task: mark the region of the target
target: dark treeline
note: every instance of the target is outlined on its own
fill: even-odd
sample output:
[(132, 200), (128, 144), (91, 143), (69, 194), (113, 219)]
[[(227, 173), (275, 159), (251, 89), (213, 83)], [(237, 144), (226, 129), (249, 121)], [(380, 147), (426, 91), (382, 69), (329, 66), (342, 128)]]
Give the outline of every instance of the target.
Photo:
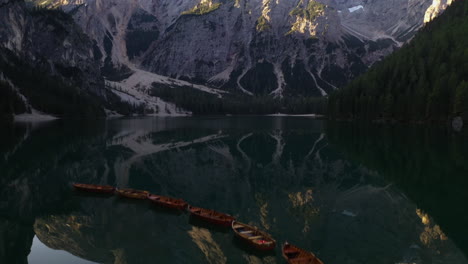
[(310, 97), (290, 98), (276, 99), (269, 95), (257, 96), (250, 96), (239, 93), (233, 92), (224, 95), (223, 98), (200, 91), (190, 87), (173, 88), (154, 84), (154, 88), (151, 95), (159, 97), (167, 101), (173, 102), (179, 107), (191, 111), (195, 114), (252, 114), (272, 114), (276, 113), (295, 114), (324, 114), (326, 109), (326, 99)]
[(468, 212), (464, 203), (468, 198), (468, 192), (466, 192), (468, 167), (467, 158), (468, 160), (468, 133), (453, 133), (448, 129), (435, 125), (380, 125), (355, 122), (327, 122), (326, 132), (330, 145), (344, 153), (347, 159), (377, 172), (391, 182), (397, 185), (418, 207), (431, 215), (449, 237), (455, 241), (457, 245), (464, 253), (468, 253)]
[[(5, 78), (8, 78), (21, 94), (28, 98), (29, 103), (38, 110), (55, 115), (63, 117), (91, 117), (104, 116), (104, 112), (98, 100), (79, 88), (64, 82), (59, 77), (50, 76), (47, 72), (29, 65), (7, 50), (2, 49), (0, 52), (0, 70), (3, 74)], [(5, 114), (19, 113), (24, 112), (26, 106), (21, 107), (18, 94), (11, 86), (4, 82), (0, 88), (0, 94), (7, 96), (13, 100), (5, 99), (0, 100), (0, 110)]]
[(462, 115), (463, 119), (468, 120), (468, 1), (455, 1), (442, 15), (424, 27), (412, 41), (377, 65), (342, 90), (331, 95), (329, 99), (328, 111), (330, 116), (335, 118), (400, 120), (405, 121), (444, 121), (455, 115)]

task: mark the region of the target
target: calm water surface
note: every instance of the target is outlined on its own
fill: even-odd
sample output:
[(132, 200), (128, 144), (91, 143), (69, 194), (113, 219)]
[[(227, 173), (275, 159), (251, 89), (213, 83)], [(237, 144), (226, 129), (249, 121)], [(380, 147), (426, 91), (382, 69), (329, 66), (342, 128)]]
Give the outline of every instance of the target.
[(183, 198), (193, 205), (223, 211), (267, 231), (281, 244), (286, 240), (316, 253), (326, 264), (395, 263), (467, 263), (468, 243), (468, 211), (465, 206), (468, 196), (468, 138), (466, 134), (456, 134), (443, 128), (423, 127), (393, 127), (347, 124), (335, 124), (303, 117), (206, 117), (202, 118), (153, 118), (112, 120), (88, 123), (59, 121), (37, 125), (19, 124), (12, 126), (2, 125), (0, 131), (0, 263), (52, 264), (57, 263), (116, 263), (283, 263), (279, 245), (274, 253), (262, 255), (235, 239), (231, 230), (214, 227), (192, 219), (186, 214), (159, 209), (144, 201), (133, 201), (111, 196), (104, 197), (79, 194), (69, 186), (74, 182), (104, 184), (142, 189), (158, 194)]

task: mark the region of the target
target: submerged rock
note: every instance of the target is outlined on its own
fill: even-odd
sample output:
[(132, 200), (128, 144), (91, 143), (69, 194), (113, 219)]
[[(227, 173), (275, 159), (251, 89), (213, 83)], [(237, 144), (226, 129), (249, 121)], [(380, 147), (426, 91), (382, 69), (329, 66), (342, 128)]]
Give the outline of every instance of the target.
[(462, 117), (458, 116), (454, 118), (453, 117), (452, 124), (452, 128), (455, 130), (453, 131), (460, 132), (462, 129), (464, 124), (463, 121)]

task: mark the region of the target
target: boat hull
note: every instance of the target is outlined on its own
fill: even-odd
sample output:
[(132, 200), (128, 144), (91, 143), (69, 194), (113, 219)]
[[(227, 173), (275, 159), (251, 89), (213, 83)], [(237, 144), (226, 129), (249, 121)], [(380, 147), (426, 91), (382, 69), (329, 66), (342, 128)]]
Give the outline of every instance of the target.
[(323, 264), (323, 262), (319, 259), (312, 253), (287, 243), (285, 243), (282, 248), (282, 254), (283, 256), (289, 264)]
[(146, 199), (149, 192), (140, 190), (126, 189), (117, 189), (116, 192), (120, 197), (132, 199), (137, 199), (142, 200)]
[[(225, 227), (230, 227), (235, 218), (229, 215), (221, 213), (215, 211), (211, 211), (217, 216), (211, 216), (208, 214), (210, 210), (207, 210), (202, 208), (190, 207), (189, 205), (189, 211), (192, 217), (194, 217), (210, 223), (216, 225), (217, 225)], [(205, 216), (203, 212), (207, 213)]]
[(249, 245), (250, 244), (255, 248), (258, 250), (263, 251), (270, 251), (275, 249), (276, 248), (276, 244), (266, 246), (262, 246), (255, 243), (249, 241)]
[(233, 220), (228, 221), (224, 220), (218, 220), (206, 217), (201, 216), (196, 214), (191, 214), (191, 216), (192, 216), (210, 223), (213, 224), (225, 227), (229, 227), (231, 224)]
[(187, 206), (188, 204), (184, 201), (180, 199), (176, 199), (168, 197), (150, 194), (148, 196), (147, 194), (147, 199), (151, 201), (153, 204), (167, 208), (172, 209), (180, 210), (184, 210)]
[[(261, 231), (254, 227), (241, 223), (234, 221), (232, 223), (232, 228), (236, 236), (240, 239), (254, 248), (261, 251), (270, 251), (275, 249), (276, 247), (276, 242), (270, 235), (265, 232)], [(245, 230), (247, 231), (251, 231), (252, 236), (260, 236), (263, 238), (253, 240), (246, 236), (241, 234), (236, 227), (238, 225), (242, 225)]]
[(76, 190), (92, 193), (110, 194), (114, 193), (115, 189), (113, 186), (103, 185), (83, 184), (78, 184), (77, 183), (73, 184), (73, 186)]

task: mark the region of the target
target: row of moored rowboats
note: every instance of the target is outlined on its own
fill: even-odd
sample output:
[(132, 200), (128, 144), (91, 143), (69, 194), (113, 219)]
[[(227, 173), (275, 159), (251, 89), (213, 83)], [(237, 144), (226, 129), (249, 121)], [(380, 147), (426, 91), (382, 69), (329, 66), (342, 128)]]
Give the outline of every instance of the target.
[[(168, 208), (178, 210), (188, 210), (191, 216), (195, 217), (216, 225), (227, 227), (231, 227), (235, 234), (241, 239), (256, 249), (265, 251), (274, 250), (276, 246), (276, 241), (267, 233), (260, 230), (256, 227), (239, 222), (232, 216), (209, 209), (201, 208), (189, 205), (185, 200), (152, 194), (147, 191), (128, 189), (116, 188), (112, 186), (74, 183), (74, 188), (81, 191), (96, 193), (111, 194), (115, 193), (122, 197), (134, 199), (147, 200), (157, 205)], [(286, 242), (283, 246), (282, 251), (284, 257), (290, 264), (324, 264), (314, 254)]]

